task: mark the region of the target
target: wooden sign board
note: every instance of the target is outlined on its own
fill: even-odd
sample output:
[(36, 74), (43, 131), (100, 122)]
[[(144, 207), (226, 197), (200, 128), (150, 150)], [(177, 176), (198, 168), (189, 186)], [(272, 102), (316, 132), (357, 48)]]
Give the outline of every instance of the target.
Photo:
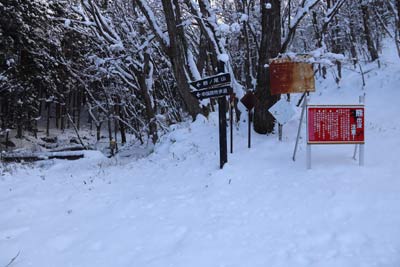
[(231, 77), (229, 73), (223, 73), (221, 74), (220, 74), (204, 78), (205, 79), (198, 80), (190, 83), (192, 86), (199, 90), (201, 89), (210, 88), (219, 85), (226, 84), (231, 82)]
[(294, 62), (284, 59), (286, 60), (275, 60), (271, 62), (269, 68), (270, 76), (270, 80), (271, 94), (273, 95), (294, 93), (315, 92), (315, 86), (314, 73), (312, 64), (301, 62)]
[(247, 110), (251, 111), (254, 107), (255, 106), (256, 98), (253, 92), (249, 91), (248, 91), (240, 100), (243, 105), (247, 108)]
[(364, 144), (365, 140), (364, 129), (365, 119), (365, 110), (363, 105), (340, 105), (336, 106), (318, 105), (307, 106), (307, 120), (308, 144)]
[(214, 98), (221, 97), (229, 95), (233, 93), (233, 90), (231, 86), (229, 85), (225, 85), (227, 86), (215, 87), (217, 88), (204, 89), (191, 92), (193, 96), (200, 100), (208, 98)]

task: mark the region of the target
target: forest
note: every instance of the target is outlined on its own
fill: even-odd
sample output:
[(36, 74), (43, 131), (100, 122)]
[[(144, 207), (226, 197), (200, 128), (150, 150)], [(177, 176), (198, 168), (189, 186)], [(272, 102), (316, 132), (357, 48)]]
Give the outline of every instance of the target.
[[(169, 267), (400, 267), (400, 104), (400, 0), (0, 0), (0, 267)], [(296, 83), (282, 82), (283, 78), (301, 83), (301, 91)], [(294, 73), (294, 66), (308, 73)], [(277, 68), (282, 63), (293, 68)]]
[[(77, 142), (85, 149), (88, 145), (80, 133), (84, 127), (94, 130), (97, 141), (103, 138), (125, 144), (129, 134), (137, 143), (155, 143), (168, 130), (168, 126), (215, 110), (216, 103), (212, 100), (198, 101), (191, 93), (190, 82), (215, 74), (221, 71), (230, 73), (236, 98), (240, 99), (247, 91), (253, 91), (257, 98), (254, 115), (254, 130), (262, 135), (274, 132), (275, 122), (268, 110), (280, 97), (290, 98), (290, 95), (272, 96), (269, 90), (269, 61), (274, 58), (304, 56), (314, 64), (315, 76), (326, 78), (331, 75), (338, 84), (347, 82), (342, 77), (342, 68), (346, 65), (363, 75), (362, 62), (375, 62), (379, 66), (383, 39), (388, 39), (395, 44), (400, 55), (400, 0), (169, 0), (0, 0), (0, 140), (3, 146), (12, 138), (51, 136), (53, 131), (71, 129), (77, 136)], [(235, 100), (236, 120), (244, 109)]]

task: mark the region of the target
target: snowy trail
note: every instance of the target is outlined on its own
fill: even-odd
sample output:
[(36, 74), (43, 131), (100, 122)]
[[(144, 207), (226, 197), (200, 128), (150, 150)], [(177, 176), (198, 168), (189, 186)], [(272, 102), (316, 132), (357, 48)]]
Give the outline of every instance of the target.
[(311, 102), (324, 104), (357, 103), (359, 95), (366, 92), (367, 139), (366, 144), (366, 167), (360, 168), (352, 158), (353, 146), (313, 146), (313, 170), (305, 170), (305, 139), (301, 140), (297, 162), (291, 161), (298, 121), (293, 121), (284, 127), (284, 141), (279, 143), (276, 136), (263, 136), (254, 134), (252, 150), (247, 149), (245, 122), (235, 134), (235, 149), (223, 171), (218, 169), (217, 119), (214, 113), (208, 121), (201, 117), (194, 124), (178, 126), (160, 142), (155, 152), (148, 157), (128, 163), (106, 159), (94, 152), (88, 154), (87, 158), (73, 162), (56, 161), (52, 164), (41, 163), (41, 167), (15, 169), (0, 176), (0, 266), (4, 266), (20, 251), (22, 251), (12, 266), (100, 266), (138, 266), (142, 267), (181, 266), (279, 266), (325, 266), (351, 267), (360, 266), (400, 266), (400, 163), (398, 156), (400, 149), (399, 91), (400, 65), (391, 50), (382, 59), (384, 67), (368, 72), (366, 89), (361, 91), (361, 75), (346, 71), (340, 90), (330, 80), (318, 82), (317, 92), (311, 98)]

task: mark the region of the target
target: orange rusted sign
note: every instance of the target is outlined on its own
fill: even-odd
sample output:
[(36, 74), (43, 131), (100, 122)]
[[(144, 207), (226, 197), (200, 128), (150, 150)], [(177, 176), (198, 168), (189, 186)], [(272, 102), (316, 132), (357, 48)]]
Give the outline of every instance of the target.
[(301, 62), (294, 62), (287, 59), (279, 59), (277, 60), (273, 60), (270, 64), (270, 77), (271, 93), (272, 95), (294, 93), (315, 92), (315, 84), (313, 68), (312, 64)]

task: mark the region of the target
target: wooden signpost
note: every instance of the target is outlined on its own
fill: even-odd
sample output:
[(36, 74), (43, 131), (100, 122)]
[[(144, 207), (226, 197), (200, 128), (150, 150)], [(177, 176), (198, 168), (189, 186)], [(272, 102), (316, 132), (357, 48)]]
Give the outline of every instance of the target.
[[(200, 100), (207, 98), (218, 98), (219, 116), (219, 133), (220, 155), (220, 168), (222, 169), (225, 163), (227, 163), (227, 149), (226, 112), (226, 96), (232, 94), (233, 90), (230, 84), (231, 78), (229, 73), (222, 73), (217, 75), (208, 77), (197, 81), (191, 82), (191, 85), (198, 90), (191, 92), (193, 96)], [(223, 72), (223, 65), (218, 69)]]
[[(277, 58), (270, 61), (269, 69), (270, 79), (271, 95), (298, 93), (304, 93), (303, 97), (310, 92), (315, 92), (315, 83), (313, 65), (307, 62), (303, 62), (306, 58), (299, 55), (296, 59), (284, 58)], [(305, 106), (303, 105), (302, 115), (300, 121), (298, 134), (294, 152), (293, 155), (293, 160), (295, 160), (300, 131), (301, 129), (301, 124), (303, 117)], [(283, 124), (279, 122), (279, 140), (282, 139)]]
[(211, 98), (224, 97), (231, 94), (232, 92), (232, 88), (230, 85), (226, 85), (224, 86), (213, 88), (209, 88), (196, 91), (192, 92), (192, 93), (197, 99), (201, 100), (207, 98)]
[(213, 76), (207, 77), (203, 79), (192, 82), (190, 84), (198, 90), (204, 89), (207, 88), (211, 88), (215, 86), (220, 86), (223, 84), (228, 84), (231, 82), (231, 78), (229, 73), (221, 73)]

